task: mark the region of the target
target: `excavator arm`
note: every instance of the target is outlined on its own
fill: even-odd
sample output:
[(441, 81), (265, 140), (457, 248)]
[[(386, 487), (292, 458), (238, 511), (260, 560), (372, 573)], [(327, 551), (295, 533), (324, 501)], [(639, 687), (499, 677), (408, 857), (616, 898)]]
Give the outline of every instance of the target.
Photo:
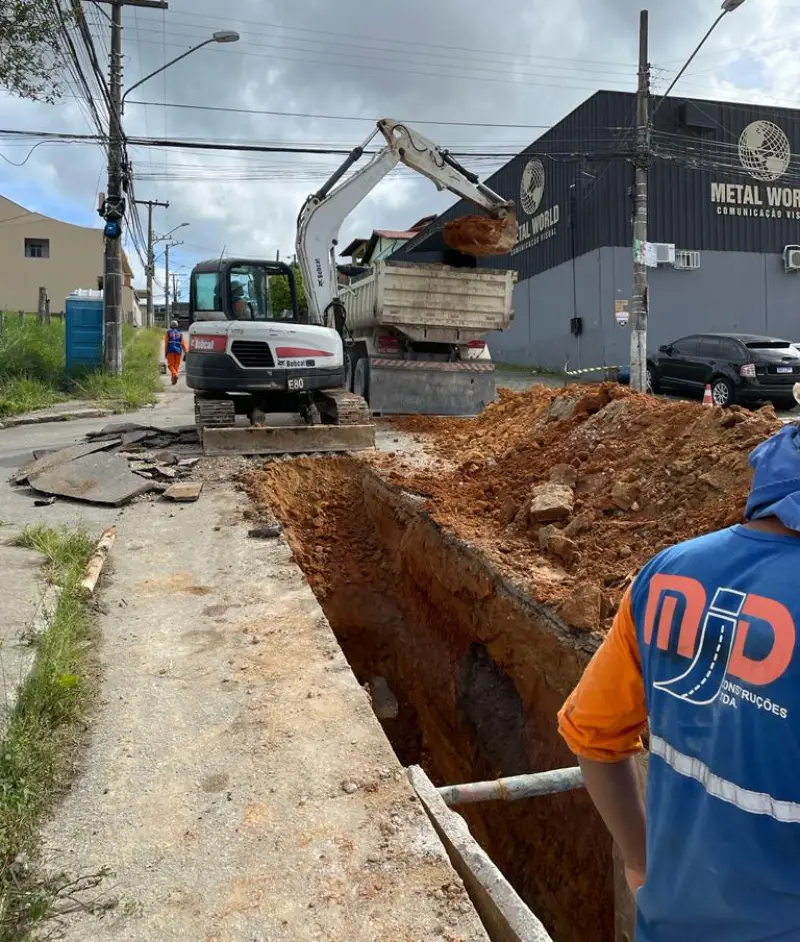
[[(447, 190), (481, 207), (490, 217), (500, 220), (514, 219), (514, 203), (502, 198), (479, 180), (477, 176), (459, 164), (449, 153), (404, 124), (383, 118), (363, 145), (356, 147), (321, 189), (307, 199), (299, 214), (297, 232), (297, 255), (304, 281), (308, 301), (310, 322), (335, 327), (342, 333), (344, 312), (339, 297), (335, 254), (340, 228), (345, 219), (400, 162), (431, 180), (439, 190)], [(371, 158), (369, 163), (342, 182), (349, 169), (363, 156), (365, 149), (379, 133), (386, 139), (386, 146)]]

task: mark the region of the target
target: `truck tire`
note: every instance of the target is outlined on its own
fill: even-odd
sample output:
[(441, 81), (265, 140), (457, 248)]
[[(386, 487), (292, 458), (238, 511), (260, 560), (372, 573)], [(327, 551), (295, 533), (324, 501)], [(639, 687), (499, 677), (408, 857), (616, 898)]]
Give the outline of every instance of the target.
[(364, 357), (357, 361), (354, 372), (352, 392), (362, 398), (369, 404), (370, 367), (368, 358)]

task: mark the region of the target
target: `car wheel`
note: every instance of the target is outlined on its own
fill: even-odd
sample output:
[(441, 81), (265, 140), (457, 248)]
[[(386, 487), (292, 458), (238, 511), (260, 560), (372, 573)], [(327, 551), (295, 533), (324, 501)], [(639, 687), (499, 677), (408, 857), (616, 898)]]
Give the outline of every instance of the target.
[(647, 365), (646, 376), (647, 392), (653, 394), (658, 393), (660, 384), (659, 381), (659, 377), (656, 369), (651, 365)]
[(726, 407), (735, 404), (735, 390), (730, 381), (721, 377), (712, 381), (711, 388), (712, 401), (715, 406)]
[(774, 407), (779, 410), (786, 411), (796, 409), (797, 403), (794, 397), (785, 397), (783, 398), (776, 398), (772, 400)]

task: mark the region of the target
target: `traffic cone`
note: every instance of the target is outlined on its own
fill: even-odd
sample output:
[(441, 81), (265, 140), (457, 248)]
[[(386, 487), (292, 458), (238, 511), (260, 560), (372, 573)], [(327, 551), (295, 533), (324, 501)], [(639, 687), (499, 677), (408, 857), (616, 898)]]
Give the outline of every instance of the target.
[(713, 406), (713, 402), (710, 384), (706, 384), (704, 393), (703, 402), (703, 406)]

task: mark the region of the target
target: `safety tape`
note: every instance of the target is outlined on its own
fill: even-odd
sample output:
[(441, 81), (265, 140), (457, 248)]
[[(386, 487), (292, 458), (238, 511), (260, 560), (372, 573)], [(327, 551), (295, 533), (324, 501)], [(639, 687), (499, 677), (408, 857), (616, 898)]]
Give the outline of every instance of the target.
[(582, 375), (590, 373), (624, 369), (620, 366), (602, 366), (573, 370), (569, 370), (569, 360), (565, 365), (564, 371), (565, 375), (574, 376)]

